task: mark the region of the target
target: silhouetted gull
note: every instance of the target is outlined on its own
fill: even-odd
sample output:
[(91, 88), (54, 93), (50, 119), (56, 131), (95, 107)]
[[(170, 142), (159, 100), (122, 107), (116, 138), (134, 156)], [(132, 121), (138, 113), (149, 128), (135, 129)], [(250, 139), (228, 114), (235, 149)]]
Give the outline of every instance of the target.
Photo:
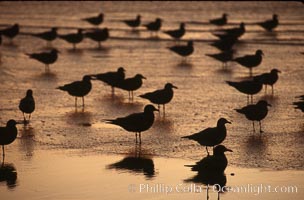
[(141, 20), (141, 16), (139, 15), (137, 15), (136, 19), (124, 20), (123, 21), (125, 24), (134, 29), (135, 28), (140, 26)]
[(131, 78), (127, 78), (123, 80), (119, 83), (117, 87), (121, 89), (125, 90), (129, 92), (129, 99), (133, 100), (134, 96), (133, 95), (133, 91), (137, 90), (138, 89), (142, 86), (142, 79), (146, 79), (143, 75), (139, 74), (136, 74), (135, 76)]
[(220, 53), (214, 54), (205, 54), (205, 55), (215, 59), (216, 60), (217, 60), (223, 63), (223, 66), (224, 68), (227, 67), (227, 62), (232, 60), (233, 59), (233, 55), (234, 51), (232, 50), (227, 50), (229, 51), (224, 51)]
[(298, 109), (300, 109), (303, 113), (304, 111), (304, 95), (299, 96), (295, 97), (298, 98), (302, 101), (293, 102), (293, 104), (295, 107), (293, 108)]
[(254, 76), (253, 79), (258, 81), (264, 85), (265, 85), (265, 92), (267, 92), (267, 85), (270, 85), (272, 89), (272, 94), (274, 93), (273, 86), (277, 81), (279, 77), (278, 78), (278, 73), (281, 73), (281, 71), (277, 69), (273, 69), (269, 72), (271, 73), (264, 73), (260, 75)]
[(109, 37), (109, 32), (108, 28), (103, 28), (105, 29), (96, 29), (92, 31), (86, 32), (85, 35), (88, 39), (89, 38), (94, 41), (98, 42), (98, 48), (101, 48), (101, 43), (102, 41), (106, 41)]
[(246, 31), (245, 26), (246, 25), (242, 22), (241, 22), (239, 27), (238, 28), (234, 28), (221, 30), (222, 31), (226, 34), (230, 36), (233, 36), (237, 38), (241, 37)]
[(45, 64), (45, 70), (46, 72), (49, 71), (49, 65), (55, 63), (57, 61), (58, 57), (58, 55), (59, 51), (56, 49), (52, 49), (51, 51), (38, 53), (26, 54), (30, 58), (34, 59), (44, 64)]
[(187, 45), (178, 45), (170, 47), (168, 47), (169, 50), (183, 57), (185, 57), (189, 56), (194, 52), (193, 41), (191, 40), (189, 41), (188, 41)]
[(99, 74), (91, 75), (93, 81), (94, 80), (98, 80), (102, 81), (107, 84), (111, 86), (112, 90), (112, 95), (114, 95), (115, 89), (115, 87), (118, 87), (120, 83), (124, 80), (125, 76), (125, 69), (122, 67), (120, 67), (116, 70), (118, 71), (112, 72), (101, 73)]
[(75, 97), (75, 108), (77, 108), (77, 97), (82, 97), (82, 102), (83, 102), (82, 106), (84, 109), (84, 96), (85, 96), (91, 91), (92, 85), (90, 81), (91, 80), (91, 76), (85, 75), (81, 81), (77, 81), (67, 84), (66, 84), (63, 86), (58, 87), (55, 89), (60, 89), (60, 90), (68, 92), (68, 94)]
[(47, 46), (49, 46), (51, 41), (55, 40), (57, 37), (57, 29), (58, 28), (54, 27), (49, 31), (47, 31), (39, 33), (33, 33), (29, 35), (36, 37), (37, 37), (46, 41), (47, 42)]
[(3, 157), (3, 162), (4, 160), (5, 154), (4, 145), (7, 145), (11, 143), (16, 139), (18, 131), (17, 132), (16, 124), (18, 124), (15, 120), (11, 119), (7, 122), (7, 123), (5, 127), (0, 127), (0, 145), (2, 145)]
[(255, 133), (254, 122), (254, 121), (258, 121), (260, 126), (260, 133), (262, 133), (263, 132), (261, 126), (261, 120), (262, 120), (266, 117), (268, 113), (268, 109), (267, 106), (271, 106), (268, 102), (264, 100), (261, 100), (257, 102), (259, 103), (248, 105), (240, 109), (234, 109), (239, 113), (244, 114), (248, 120), (251, 120), (253, 124), (253, 129)]
[(273, 18), (270, 20), (265, 20), (267, 21), (256, 23), (260, 26), (266, 30), (270, 32), (274, 29), (279, 25), (278, 16), (279, 15), (273, 14)]
[(78, 29), (77, 33), (73, 33), (62, 35), (58, 35), (58, 37), (68, 42), (68, 43), (72, 43), (73, 44), (73, 48), (75, 51), (76, 47), (76, 44), (80, 43), (83, 39), (84, 37), (82, 33), (82, 29)]
[(0, 31), (0, 35), (3, 35), (9, 38), (11, 43), (12, 43), (13, 38), (15, 38), (19, 33), (19, 24), (15, 23), (17, 24), (15, 24), (12, 26), (5, 28), (1, 30)]
[(247, 102), (249, 102), (249, 94), (251, 97), (251, 103), (252, 101), (252, 97), (255, 93), (256, 94), (261, 91), (263, 86), (262, 83), (259, 82), (255, 80), (245, 80), (247, 81), (234, 82), (230, 81), (226, 81), (228, 84), (236, 89), (240, 92), (248, 95), (247, 98)]
[(153, 124), (154, 122), (154, 111), (159, 111), (152, 105), (146, 105), (144, 109), (144, 112), (131, 114), (125, 117), (118, 118), (110, 120), (106, 120), (106, 122), (112, 124), (117, 125), (130, 132), (135, 132), (136, 140), (137, 143), (137, 133), (139, 133), (139, 141), (141, 144), (141, 132), (148, 130)]
[(212, 156), (209, 155), (198, 162), (194, 165), (186, 165), (187, 167), (191, 167), (192, 172), (193, 171), (197, 171), (201, 173), (205, 172), (214, 173), (223, 173), (227, 167), (228, 161), (225, 155), (225, 152), (229, 151), (230, 152), (234, 152), (223, 145), (219, 145), (214, 147)]
[(104, 14), (102, 13), (101, 13), (96, 16), (85, 18), (82, 19), (82, 20), (87, 22), (93, 25), (97, 26), (101, 24), (103, 22), (104, 18)]
[(23, 113), (29, 114), (29, 122), (30, 120), (32, 111), (33, 113), (35, 109), (35, 101), (33, 97), (33, 92), (30, 88), (28, 91), (27, 89), (26, 95), (25, 97), (21, 99), (19, 104), (19, 108), (23, 114), (24, 119), (24, 123), (26, 123), (26, 121), (25, 114)]
[(222, 26), (226, 24), (227, 24), (228, 19), (227, 18), (228, 14), (224, 13), (221, 18), (217, 18), (209, 20), (210, 23), (218, 26)]
[(173, 89), (173, 88), (177, 89), (177, 87), (170, 83), (166, 83), (164, 89), (162, 89), (140, 95), (141, 98), (147, 99), (151, 102), (155, 104), (158, 104), (158, 109), (160, 109), (160, 105), (163, 105), (163, 115), (165, 115), (165, 104), (169, 103), (172, 99), (174, 94)]
[(255, 54), (251, 55), (247, 55), (240, 57), (238, 57), (232, 60), (247, 68), (249, 68), (250, 76), (252, 76), (252, 68), (260, 65), (262, 61), (263, 51), (259, 49), (260, 50), (257, 50)]
[(217, 48), (218, 49), (222, 51), (231, 51), (233, 47), (237, 41), (237, 38), (231, 37), (232, 38), (228, 38), (221, 40), (216, 41), (211, 43), (210, 45)]
[(157, 19), (153, 22), (147, 23), (149, 24), (144, 24), (143, 27), (144, 25), (147, 29), (148, 30), (152, 32), (150, 33), (155, 32), (156, 32), (160, 30), (161, 29), (161, 25), (162, 19), (158, 18), (155, 18)]
[(184, 136), (181, 138), (185, 138), (196, 141), (201, 145), (206, 147), (206, 150), (209, 156), (208, 147), (213, 147), (220, 144), (225, 140), (226, 136), (227, 133), (225, 124), (227, 123), (232, 124), (228, 120), (224, 118), (220, 118), (217, 122), (217, 127), (207, 128), (197, 133), (188, 136)]
[(185, 27), (185, 23), (181, 23), (179, 29), (170, 30), (166, 31), (162, 31), (166, 34), (175, 39), (179, 39), (184, 36), (185, 32), (186, 32)]

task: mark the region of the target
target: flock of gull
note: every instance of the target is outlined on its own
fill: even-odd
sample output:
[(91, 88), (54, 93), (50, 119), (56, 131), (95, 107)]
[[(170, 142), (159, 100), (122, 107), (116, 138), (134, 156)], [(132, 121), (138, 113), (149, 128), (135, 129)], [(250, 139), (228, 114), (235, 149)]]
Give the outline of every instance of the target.
[[(269, 72), (254, 76), (252, 72), (254, 68), (259, 66), (262, 62), (264, 54), (262, 50), (258, 49), (252, 55), (244, 55), (240, 57), (234, 57), (234, 51), (233, 47), (239, 40), (242, 35), (246, 33), (245, 23), (240, 23), (239, 27), (227, 29), (222, 28), (212, 33), (218, 40), (210, 44), (221, 51), (219, 54), (205, 54), (208, 56), (223, 63), (223, 67), (226, 68), (228, 62), (235, 62), (244, 67), (249, 69), (249, 73), (250, 79), (242, 81), (226, 81), (227, 84), (237, 90), (241, 93), (247, 95), (247, 105), (234, 110), (243, 115), (253, 123), (253, 130), (255, 130), (254, 121), (258, 121), (260, 126), (260, 132), (262, 132), (261, 121), (267, 116), (269, 104), (266, 100), (261, 100), (254, 104), (253, 101), (253, 96), (261, 91), (264, 85), (267, 92), (267, 86), (271, 86), (273, 96), (274, 92), (273, 86), (277, 82), (279, 70), (274, 68)], [(171, 83), (166, 83), (163, 88), (143, 94), (138, 96), (152, 103), (145, 106), (143, 112), (130, 114), (130, 115), (113, 119), (106, 119), (105, 123), (116, 125), (126, 130), (126, 131), (135, 133), (136, 143), (141, 143), (141, 133), (151, 128), (155, 120), (154, 112), (160, 112), (160, 106), (163, 106), (163, 114), (165, 117), (165, 105), (171, 101), (174, 95), (174, 89), (178, 88)], [(226, 124), (232, 123), (224, 118), (219, 118), (215, 127), (210, 127), (194, 134), (181, 137), (183, 138), (195, 141), (206, 148), (208, 156), (195, 165), (190, 165), (191, 169), (200, 172), (206, 170), (220, 172), (220, 174), (224, 171), (227, 165), (227, 160), (224, 153), (231, 150), (220, 144), (225, 140), (227, 133)], [(91, 81), (100, 81), (108, 85), (112, 88), (112, 96), (117, 88), (129, 92), (129, 101), (133, 101), (134, 97), (133, 92), (139, 89), (142, 85), (142, 80), (146, 78), (141, 74), (137, 74), (133, 77), (129, 78), (125, 78), (125, 68), (119, 67), (117, 71), (103, 72), (105, 73), (84, 75), (82, 80), (76, 81), (57, 87), (57, 89), (66, 92), (71, 96), (75, 98), (75, 106), (77, 109), (77, 98), (82, 98), (82, 107), (85, 107), (84, 97), (89, 94), (92, 89), (92, 85)], [(98, 43), (99, 49), (102, 42), (110, 38), (110, 29), (97, 27), (104, 22), (104, 14), (102, 13), (92, 17), (81, 19), (96, 27), (92, 29), (78, 29), (76, 33), (65, 34), (63, 35), (57, 33), (58, 28), (54, 27), (49, 31), (38, 33), (23, 33), (46, 41), (48, 46), (51, 46), (51, 42), (58, 38), (72, 44), (74, 49), (84, 38), (88, 38)], [(151, 36), (156, 35), (161, 29), (162, 19), (158, 18), (154, 21), (146, 24), (141, 24), (141, 16), (139, 15), (134, 19), (123, 20), (121, 21), (134, 30), (142, 26), (151, 32)], [(0, 128), (0, 143), (3, 149), (3, 160), (4, 158), (4, 145), (8, 145), (14, 141), (17, 135), (16, 120), (9, 120), (5, 126)], [(29, 58), (36, 60), (44, 64), (46, 74), (50, 71), (49, 66), (57, 61), (60, 52), (53, 48), (50, 52), (26, 53)], [(35, 103), (33, 95), (33, 91), (30, 89), (26, 91), (26, 96), (20, 100), (19, 108), (23, 115), (25, 124), (30, 122), (31, 115), (35, 109)], [(193, 40), (189, 40), (186, 45), (177, 45), (168, 47), (169, 50), (185, 59), (194, 52)], [(0, 41), (2, 44), (2, 36), (9, 38), (12, 41), (19, 33), (19, 24), (14, 25), (0, 30)], [(186, 33), (185, 23), (181, 23), (178, 29), (162, 31), (176, 41), (180, 40)], [(257, 24), (267, 31), (272, 32), (279, 24), (278, 17), (275, 13), (271, 19)], [(210, 20), (208, 23), (221, 27), (228, 23), (228, 14), (224, 14), (219, 18)], [(298, 102), (294, 102), (295, 107), (304, 111), (304, 96), (300, 96)], [(213, 155), (209, 155), (208, 147), (213, 147)], [(25, 114), (29, 114), (27, 120)], [(157, 109), (154, 105), (158, 105)]]

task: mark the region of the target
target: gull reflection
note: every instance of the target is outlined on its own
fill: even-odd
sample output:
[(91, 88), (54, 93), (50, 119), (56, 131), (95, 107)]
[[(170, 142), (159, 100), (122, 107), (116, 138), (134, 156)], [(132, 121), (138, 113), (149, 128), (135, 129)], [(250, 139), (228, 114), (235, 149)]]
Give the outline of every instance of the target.
[(13, 164), (9, 163), (2, 163), (2, 165), (0, 167), (0, 183), (2, 182), (6, 182), (7, 187), (10, 189), (12, 189), (16, 187), (18, 185), (16, 184), (17, 178), (17, 173), (16, 169)]

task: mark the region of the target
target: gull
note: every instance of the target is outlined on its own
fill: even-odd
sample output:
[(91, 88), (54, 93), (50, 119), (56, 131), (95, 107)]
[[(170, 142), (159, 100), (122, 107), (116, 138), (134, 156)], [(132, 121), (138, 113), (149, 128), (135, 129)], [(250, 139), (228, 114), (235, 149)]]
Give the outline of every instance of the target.
[(240, 109), (234, 109), (239, 113), (244, 114), (247, 119), (252, 121), (253, 125), (253, 129), (255, 133), (254, 122), (254, 121), (258, 121), (260, 126), (260, 133), (262, 133), (263, 132), (261, 126), (261, 120), (262, 120), (267, 116), (268, 112), (268, 106), (271, 106), (268, 102), (264, 100), (261, 100), (257, 102), (259, 103), (248, 105)]
[(279, 25), (278, 16), (279, 15), (273, 14), (273, 16), (271, 20), (265, 20), (267, 21), (256, 23), (260, 26), (266, 30), (270, 32), (272, 32), (272, 30), (276, 28)]
[(156, 32), (160, 30), (161, 29), (161, 25), (162, 19), (158, 18), (156, 18), (154, 22), (151, 22), (147, 24), (142, 25), (147, 28), (147, 30), (151, 31), (151, 33), (154, 32)]
[(29, 114), (29, 120), (27, 121), (30, 121), (32, 111), (33, 113), (35, 109), (35, 101), (33, 97), (33, 91), (30, 89), (28, 89), (26, 93), (26, 96), (20, 100), (19, 107), (20, 110), (23, 114), (24, 119), (24, 123), (26, 123), (26, 122), (25, 114), (23, 113)]
[(112, 90), (112, 95), (114, 95), (115, 89), (115, 87), (118, 87), (121, 81), (123, 81), (125, 77), (125, 69), (123, 67), (119, 67), (115, 72), (110, 71), (110, 72), (103, 73), (92, 75), (91, 74), (92, 80), (99, 80), (111, 86)]
[(160, 105), (163, 105), (163, 115), (165, 115), (165, 104), (169, 103), (172, 99), (174, 94), (173, 89), (173, 88), (177, 89), (177, 87), (170, 83), (166, 83), (165, 87), (162, 89), (147, 93), (140, 95), (141, 98), (147, 99), (151, 102), (155, 104), (158, 104), (158, 110), (160, 110)]
[(228, 14), (224, 13), (222, 16), (222, 17), (209, 20), (210, 23), (215, 25), (220, 26), (226, 25), (228, 20), (227, 18)]
[(76, 44), (80, 43), (83, 39), (84, 37), (82, 33), (82, 29), (78, 29), (77, 33), (73, 33), (62, 35), (58, 35), (58, 37), (68, 42), (68, 43), (72, 43), (73, 45), (73, 50), (76, 50)]
[(179, 39), (184, 36), (185, 32), (186, 32), (185, 27), (185, 23), (181, 23), (179, 29), (164, 31), (163, 32), (171, 37), (175, 39)]
[(154, 111), (159, 111), (152, 105), (146, 105), (144, 109), (144, 112), (131, 114), (125, 117), (118, 118), (114, 119), (105, 120), (106, 122), (112, 124), (117, 125), (129, 132), (135, 132), (136, 140), (136, 144), (137, 142), (137, 134), (139, 134), (139, 143), (141, 143), (141, 132), (148, 130), (153, 125), (154, 121)]
[(277, 69), (273, 69), (269, 72), (271, 73), (264, 73), (260, 75), (254, 76), (253, 79), (258, 81), (264, 85), (265, 85), (265, 92), (267, 92), (267, 85), (270, 85), (272, 89), (272, 94), (274, 93), (273, 86), (277, 81), (279, 77), (278, 78), (278, 73), (281, 73), (281, 71)]
[(259, 50), (256, 50), (255, 54), (247, 55), (240, 57), (238, 57), (232, 60), (247, 68), (249, 68), (250, 76), (252, 76), (252, 68), (260, 65), (262, 61), (262, 56), (264, 55), (262, 50), (258, 49)]
[(101, 13), (96, 16), (85, 18), (82, 19), (82, 20), (87, 22), (93, 25), (97, 26), (101, 24), (103, 22), (104, 18), (104, 14), (102, 13)]
[(178, 45), (170, 47), (168, 47), (169, 50), (179, 55), (180, 56), (185, 57), (189, 56), (194, 52), (193, 41), (191, 40), (189, 41), (188, 41), (187, 45)]
[(17, 24), (15, 24), (12, 26), (5, 28), (1, 30), (0, 31), (0, 35), (3, 35), (9, 38), (10, 39), (10, 43), (12, 43), (13, 38), (15, 38), (19, 33), (19, 24), (15, 23)]
[(124, 20), (123, 21), (125, 24), (134, 29), (135, 28), (140, 26), (141, 20), (141, 15), (137, 15), (136, 19)]
[(18, 131), (16, 127), (16, 124), (18, 124), (15, 120), (11, 119), (7, 122), (7, 123), (5, 127), (0, 127), (0, 145), (2, 145), (3, 157), (3, 163), (4, 161), (5, 154), (4, 145), (10, 144), (16, 139)]
[(87, 75), (85, 75), (81, 81), (77, 81), (57, 87), (56, 89), (60, 89), (60, 90), (68, 92), (68, 94), (75, 97), (75, 108), (77, 108), (77, 97), (82, 97), (82, 106), (84, 109), (84, 96), (85, 96), (91, 91), (92, 85), (90, 81), (91, 80), (91, 76)]
[(51, 41), (55, 40), (57, 37), (57, 29), (58, 28), (54, 27), (49, 31), (47, 31), (39, 33), (33, 33), (29, 35), (36, 37), (37, 37), (46, 41), (47, 42), (47, 46), (50, 46)]
[(96, 29), (92, 31), (88, 32), (85, 33), (85, 37), (89, 38), (94, 41), (98, 42), (98, 46), (99, 50), (101, 47), (101, 43), (102, 41), (106, 41), (109, 37), (109, 32), (108, 28), (103, 28), (105, 29)]
[(224, 118), (220, 118), (217, 122), (217, 126), (215, 127), (210, 127), (203, 130), (197, 133), (187, 136), (183, 136), (182, 138), (185, 138), (196, 141), (197, 142), (201, 145), (206, 147), (207, 154), (209, 155), (208, 148), (209, 147), (213, 147), (220, 144), (225, 140), (227, 133), (226, 127), (225, 124), (227, 123), (232, 124), (228, 120)]
[(220, 53), (214, 54), (205, 54), (205, 55), (210, 57), (223, 63), (223, 67), (226, 68), (227, 66), (227, 62), (232, 60), (233, 59), (233, 55), (234, 51), (232, 50), (227, 50), (229, 51), (224, 51)]
[(263, 86), (262, 83), (259, 82), (255, 80), (245, 80), (247, 81), (234, 82), (230, 81), (226, 81), (227, 84), (233, 87), (238, 90), (238, 91), (242, 93), (247, 94), (247, 102), (249, 102), (249, 95), (251, 98), (251, 103), (253, 100), (253, 95), (256, 94), (261, 91)]
[(58, 57), (58, 55), (59, 51), (57, 49), (53, 49), (49, 52), (42, 52), (38, 53), (26, 54), (30, 58), (34, 59), (44, 64), (45, 64), (45, 71), (48, 72), (49, 70), (49, 65), (55, 63), (57, 61)]
[(121, 89), (125, 90), (129, 92), (129, 101), (131, 98), (132, 102), (134, 98), (133, 91), (134, 91), (138, 89), (142, 86), (142, 79), (147, 79), (142, 75), (140, 74), (136, 74), (134, 77), (128, 78), (125, 79), (120, 82), (117, 87)]

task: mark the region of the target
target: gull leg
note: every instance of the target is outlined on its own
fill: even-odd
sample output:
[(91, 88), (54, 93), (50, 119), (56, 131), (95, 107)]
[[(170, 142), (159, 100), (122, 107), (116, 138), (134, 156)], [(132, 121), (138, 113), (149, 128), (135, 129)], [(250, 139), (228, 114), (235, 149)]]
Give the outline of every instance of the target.
[(252, 121), (253, 127), (253, 131), (255, 134), (255, 130), (254, 121)]
[(261, 126), (261, 121), (259, 121), (260, 131), (260, 133), (263, 133)]
[(141, 145), (141, 132), (139, 132), (139, 142)]
[(206, 145), (206, 150), (209, 157), (208, 147)]
[(135, 133), (136, 139), (136, 144), (138, 142), (137, 139), (137, 132)]
[(3, 162), (1, 163), (5, 164), (4, 163), (5, 154), (4, 145), (2, 145), (3, 157)]
[(84, 109), (84, 97), (82, 97), (82, 104), (83, 102), (82, 106)]

